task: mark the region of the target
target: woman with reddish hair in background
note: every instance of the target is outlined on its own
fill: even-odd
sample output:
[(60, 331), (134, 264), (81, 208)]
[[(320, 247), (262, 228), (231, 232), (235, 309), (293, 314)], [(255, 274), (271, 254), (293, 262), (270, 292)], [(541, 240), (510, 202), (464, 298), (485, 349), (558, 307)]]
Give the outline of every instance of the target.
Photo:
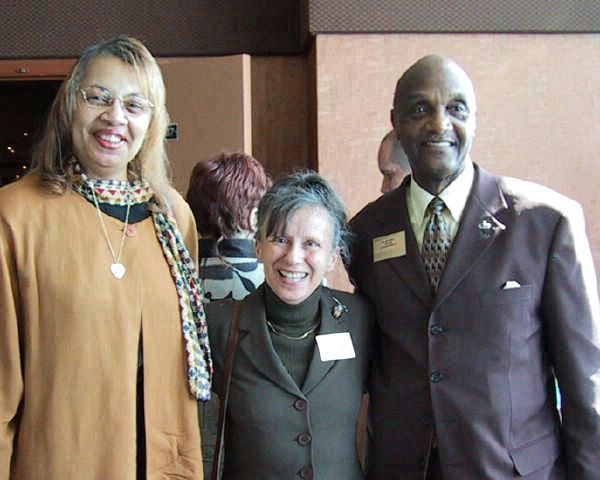
[[(200, 274), (205, 302), (228, 298), (240, 300), (253, 291), (265, 280), (263, 266), (256, 258), (254, 235), (256, 228), (256, 214), (259, 201), (271, 185), (271, 181), (260, 162), (252, 156), (240, 152), (232, 153), (222, 152), (196, 164), (192, 172), (187, 195), (187, 200), (195, 217), (199, 237)], [(210, 475), (218, 422), (218, 398), (213, 393), (214, 399), (199, 404), (199, 412), (202, 431), (202, 447), (205, 475)]]
[(195, 217), (199, 235), (200, 263), (200, 274), (206, 302), (225, 298), (242, 299), (264, 281), (264, 274), (262, 266), (256, 259), (254, 239), (257, 206), (260, 200), (272, 183), (263, 167), (256, 158), (241, 152), (232, 153), (222, 152), (196, 164), (191, 175), (187, 196), (187, 200)]

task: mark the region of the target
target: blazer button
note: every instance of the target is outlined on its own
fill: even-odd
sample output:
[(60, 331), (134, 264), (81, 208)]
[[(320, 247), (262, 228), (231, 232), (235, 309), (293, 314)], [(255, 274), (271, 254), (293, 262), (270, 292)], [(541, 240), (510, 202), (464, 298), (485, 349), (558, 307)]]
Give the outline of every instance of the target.
[(297, 399), (294, 403), (294, 408), (299, 411), (305, 411), (307, 408), (307, 401), (306, 401), (302, 399)]
[(311, 443), (312, 439), (311, 435), (307, 433), (302, 433), (297, 437), (297, 441), (301, 446), (305, 446)]
[(135, 225), (133, 225), (129, 224), (125, 230), (125, 232), (126, 236), (130, 237), (134, 237), (137, 236), (137, 229)]
[(304, 479), (313, 479), (314, 477), (314, 472), (312, 468), (307, 466), (302, 468), (299, 473), (300, 477)]
[(441, 381), (443, 378), (443, 376), (441, 372), (437, 371), (435, 372), (434, 372), (430, 375), (430, 379), (433, 383), (437, 383)]
[(443, 332), (443, 328), (441, 326), (437, 325), (432, 325), (430, 328), (430, 333), (434, 336), (441, 334)]

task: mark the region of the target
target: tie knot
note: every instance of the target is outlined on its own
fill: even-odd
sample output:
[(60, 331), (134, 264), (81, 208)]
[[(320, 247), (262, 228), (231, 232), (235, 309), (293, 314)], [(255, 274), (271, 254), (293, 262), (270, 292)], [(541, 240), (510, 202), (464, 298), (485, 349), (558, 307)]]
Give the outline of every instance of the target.
[(427, 210), (430, 214), (431, 215), (438, 215), (442, 213), (444, 208), (445, 208), (445, 204), (443, 200), (439, 197), (438, 198), (437, 196), (432, 199), (428, 205)]

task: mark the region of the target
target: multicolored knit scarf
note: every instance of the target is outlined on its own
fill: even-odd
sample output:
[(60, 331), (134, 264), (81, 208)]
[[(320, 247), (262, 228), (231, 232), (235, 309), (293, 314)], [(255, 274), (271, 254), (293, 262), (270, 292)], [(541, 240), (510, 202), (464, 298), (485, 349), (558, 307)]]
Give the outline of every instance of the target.
[[(183, 335), (188, 365), (188, 377), (191, 394), (197, 399), (206, 400), (210, 399), (212, 373), (213, 369), (205, 316), (202, 304), (202, 297), (197, 269), (185, 245), (172, 212), (166, 214), (150, 208), (156, 233), (175, 284), (178, 296), (181, 315)], [(155, 202), (154, 193), (146, 181), (91, 180), (82, 174), (76, 176), (71, 188), (93, 203), (93, 190), (99, 203), (126, 206), (131, 195), (131, 206), (148, 202), (150, 207)]]

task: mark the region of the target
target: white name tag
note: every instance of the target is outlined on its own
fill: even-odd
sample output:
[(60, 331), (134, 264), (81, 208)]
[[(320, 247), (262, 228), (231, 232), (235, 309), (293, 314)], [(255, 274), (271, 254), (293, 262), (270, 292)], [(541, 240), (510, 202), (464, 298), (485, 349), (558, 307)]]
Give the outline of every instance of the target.
[(321, 362), (354, 358), (356, 356), (351, 337), (349, 332), (344, 332), (342, 333), (338, 333), (321, 335), (317, 335), (315, 338), (319, 349)]

